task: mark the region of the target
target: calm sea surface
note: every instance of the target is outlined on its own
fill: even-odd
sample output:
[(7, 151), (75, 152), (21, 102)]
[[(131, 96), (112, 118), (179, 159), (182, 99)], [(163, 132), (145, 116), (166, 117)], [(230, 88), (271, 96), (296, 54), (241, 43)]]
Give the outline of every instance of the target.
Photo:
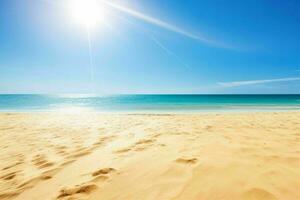
[(21, 112), (44, 111), (87, 111), (110, 112), (141, 113), (182, 113), (215, 112), (246, 112), (269, 111), (300, 111), (300, 95), (114, 95), (110, 96), (90, 95), (4, 95), (0, 95), (0, 112)]

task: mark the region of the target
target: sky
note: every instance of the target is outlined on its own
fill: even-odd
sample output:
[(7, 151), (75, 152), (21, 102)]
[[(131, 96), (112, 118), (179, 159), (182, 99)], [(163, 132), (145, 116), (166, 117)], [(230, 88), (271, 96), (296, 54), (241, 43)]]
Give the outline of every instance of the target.
[(206, 94), (291, 94), (300, 93), (300, 25), (300, 0), (295, 0), (191, 0), (124, 0), (98, 1), (99, 9), (99, 23), (88, 28), (72, 16), (70, 9), (73, 4), (71, 0), (0, 0), (0, 93), (88, 93), (111, 94), (189, 94), (193, 93)]

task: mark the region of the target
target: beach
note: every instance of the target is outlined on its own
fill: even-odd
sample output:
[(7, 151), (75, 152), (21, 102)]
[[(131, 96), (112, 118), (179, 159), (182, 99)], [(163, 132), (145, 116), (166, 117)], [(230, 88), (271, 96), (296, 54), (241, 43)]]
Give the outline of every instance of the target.
[(96, 112), (70, 113), (57, 112), (29, 113), (0, 113), (0, 199), (33, 200), (64, 199), (115, 200), (222, 200), (300, 200), (300, 112), (237, 113), (207, 114), (100, 114)]

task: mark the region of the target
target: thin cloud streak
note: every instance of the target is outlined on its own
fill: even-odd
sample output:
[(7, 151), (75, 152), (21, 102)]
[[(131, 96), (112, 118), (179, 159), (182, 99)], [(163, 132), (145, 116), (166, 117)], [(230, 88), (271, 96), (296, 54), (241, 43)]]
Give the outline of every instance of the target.
[(214, 46), (224, 48), (230, 49), (234, 49), (235, 48), (228, 45), (222, 43), (197, 34), (192, 33), (172, 24), (166, 22), (148, 15), (146, 15), (135, 10), (129, 9), (131, 8), (126, 7), (113, 3), (109, 2), (105, 0), (100, 1), (110, 7), (127, 14), (141, 20), (146, 22), (160, 27), (170, 31), (198, 41), (204, 43)]
[(218, 85), (224, 87), (237, 87), (247, 85), (265, 84), (266, 83), (282, 82), (299, 81), (300, 79), (300, 77), (291, 77), (287, 78), (274, 79), (256, 80), (241, 81), (231, 82), (219, 82)]

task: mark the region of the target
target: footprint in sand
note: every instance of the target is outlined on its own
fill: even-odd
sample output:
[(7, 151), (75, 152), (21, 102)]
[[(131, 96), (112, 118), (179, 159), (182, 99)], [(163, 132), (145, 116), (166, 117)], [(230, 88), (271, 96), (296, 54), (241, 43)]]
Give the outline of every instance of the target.
[(0, 193), (0, 199), (12, 199), (20, 194), (20, 192), (13, 192), (15, 191), (11, 192)]
[(57, 199), (69, 199), (75, 196), (76, 195), (87, 195), (89, 194), (98, 188), (99, 187), (95, 184), (84, 184), (82, 185), (78, 185), (74, 187), (70, 188), (66, 188), (62, 189), (57, 197)]
[(55, 169), (49, 170), (42, 173), (42, 174), (35, 177), (27, 180), (20, 184), (17, 188), (23, 190), (34, 187), (37, 183), (41, 181), (45, 181), (50, 179), (62, 168), (57, 168)]
[(4, 175), (0, 177), (0, 179), (5, 180), (6, 181), (11, 180), (15, 178), (18, 172), (19, 171), (14, 171), (16, 172), (12, 172)]
[(183, 164), (187, 164), (191, 165), (192, 164), (196, 164), (198, 160), (197, 158), (179, 158), (175, 160), (176, 163)]
[(46, 156), (45, 155), (37, 154), (37, 156), (36, 154), (32, 160), (33, 164), (39, 168), (41, 169), (44, 168), (49, 167), (54, 165), (54, 163), (47, 160)]
[(106, 180), (110, 177), (108, 175), (112, 173), (116, 172), (116, 169), (112, 168), (103, 168), (101, 169), (100, 169), (96, 171), (91, 174), (94, 178), (93, 180), (95, 181)]
[(117, 171), (113, 168), (104, 168), (99, 170), (98, 170), (92, 173), (92, 176), (96, 176), (105, 174), (109, 174), (109, 173)]
[(92, 153), (92, 150), (88, 148), (84, 147), (79, 147), (73, 151), (70, 155), (65, 158), (70, 159), (75, 159), (89, 154)]
[(134, 147), (134, 151), (142, 151), (153, 145), (153, 143), (156, 141), (153, 139), (145, 139), (141, 140), (135, 143)]
[(104, 136), (99, 138), (97, 142), (93, 144), (93, 145), (97, 147), (103, 145), (107, 142), (112, 140), (117, 136), (113, 136), (109, 135), (111, 136)]
[(208, 131), (211, 131), (213, 128), (213, 126), (209, 125), (208, 125), (204, 128)]
[(57, 145), (55, 148), (57, 154), (62, 155), (63, 156), (67, 154), (66, 149), (67, 151), (67, 146)]
[(50, 170), (43, 172), (39, 178), (42, 180), (47, 180), (52, 178), (56, 173), (62, 169), (63, 168), (59, 168), (58, 166), (58, 168)]
[(137, 142), (130, 146), (122, 149), (120, 149), (114, 152), (117, 153), (124, 153), (132, 151), (141, 151), (145, 150), (150, 147), (153, 146), (153, 145), (156, 140), (154, 139), (144, 139), (137, 141)]

